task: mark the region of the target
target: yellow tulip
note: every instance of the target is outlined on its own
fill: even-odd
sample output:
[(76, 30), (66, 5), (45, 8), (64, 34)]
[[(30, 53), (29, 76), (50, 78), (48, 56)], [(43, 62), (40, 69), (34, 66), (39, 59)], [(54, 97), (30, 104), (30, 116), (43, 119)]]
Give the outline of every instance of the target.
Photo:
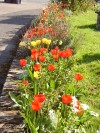
[(37, 40), (36, 43), (38, 45), (42, 44), (41, 43), (41, 40)]
[(19, 46), (26, 46), (26, 43), (23, 41), (22, 40), (19, 44)]
[(32, 41), (31, 44), (31, 46), (35, 47), (37, 45), (35, 41)]
[(37, 80), (39, 77), (39, 73), (41, 72), (37, 71), (34, 71), (34, 76)]
[(47, 40), (46, 43), (48, 45), (50, 45), (51, 41), (52, 40)]
[(47, 39), (45, 38), (43, 38), (42, 41), (42, 43), (46, 44)]

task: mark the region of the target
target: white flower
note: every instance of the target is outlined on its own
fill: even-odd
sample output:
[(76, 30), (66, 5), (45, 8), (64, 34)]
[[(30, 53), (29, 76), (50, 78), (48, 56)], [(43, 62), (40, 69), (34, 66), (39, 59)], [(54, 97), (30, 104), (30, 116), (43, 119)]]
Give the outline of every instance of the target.
[(79, 129), (75, 129), (75, 133), (80, 133)]
[(100, 130), (97, 130), (96, 133), (100, 133)]
[(86, 104), (81, 104), (82, 108), (85, 110), (86, 110), (90, 107)]
[(90, 111), (90, 114), (96, 117), (100, 116), (99, 115), (99, 114), (93, 111)]
[(51, 120), (54, 119), (54, 110), (50, 110), (49, 112), (49, 116)]
[(71, 131), (69, 130), (65, 130), (65, 133), (71, 133)]
[(86, 132), (85, 128), (80, 129), (82, 130), (82, 133), (86, 133)]
[(78, 107), (77, 101), (78, 101), (76, 97), (74, 95), (72, 98), (72, 104), (73, 108), (72, 106), (71, 108), (74, 113), (77, 113), (78, 111), (77, 107)]
[(72, 103), (75, 102), (77, 102), (78, 101), (76, 97), (74, 96), (72, 96)]
[(52, 122), (53, 127), (54, 126), (57, 126), (58, 120), (58, 119), (54, 111), (55, 110), (50, 110), (49, 112), (49, 116)]

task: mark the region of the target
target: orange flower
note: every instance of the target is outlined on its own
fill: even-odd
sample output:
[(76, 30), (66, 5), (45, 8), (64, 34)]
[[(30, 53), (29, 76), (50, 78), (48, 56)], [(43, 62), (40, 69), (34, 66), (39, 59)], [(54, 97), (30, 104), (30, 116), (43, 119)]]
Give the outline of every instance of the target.
[(45, 56), (39, 56), (39, 60), (40, 62), (44, 62), (46, 60)]
[(63, 56), (63, 51), (58, 50), (60, 51), (58, 51), (58, 56), (61, 57)]
[(83, 79), (83, 76), (80, 74), (75, 74), (74, 76), (75, 80), (78, 80), (76, 81), (81, 80)]
[(48, 28), (48, 32), (52, 32), (53, 29), (52, 28)]
[(38, 31), (38, 35), (42, 36), (41, 35), (44, 33), (42, 31)]
[(37, 53), (37, 49), (33, 48), (31, 50), (31, 54), (33, 54)]
[(84, 110), (81, 106), (80, 102), (77, 102), (77, 107), (74, 107), (78, 109), (77, 114), (83, 114), (84, 112)]
[(49, 72), (50, 71), (54, 71), (55, 67), (53, 64), (50, 64), (48, 67)]
[(36, 27), (37, 31), (42, 31), (43, 30), (42, 27), (38, 27), (40, 26)]
[(81, 108), (80, 108), (77, 113), (78, 114), (80, 115), (84, 113), (84, 110)]
[(32, 60), (36, 60), (37, 59), (37, 55), (36, 54), (32, 54), (31, 57)]
[(79, 109), (81, 105), (80, 102), (77, 102), (76, 106), (74, 107), (78, 109)]
[(27, 64), (27, 60), (25, 59), (20, 59), (20, 63), (19, 61), (20, 66), (25, 66)]
[(32, 32), (32, 36), (36, 36), (37, 33), (36, 32)]
[(36, 29), (34, 28), (30, 29), (33, 31), (31, 32), (36, 32)]
[(58, 60), (59, 56), (57, 55), (53, 55), (53, 59), (56, 60)]
[(48, 33), (48, 29), (44, 29), (44, 34), (47, 34)]
[(33, 35), (28, 33), (27, 36), (27, 38), (31, 38)]
[(41, 54), (47, 51), (47, 49), (43, 47), (41, 48), (40, 49)]
[(69, 57), (70, 56), (71, 56), (73, 52), (73, 50), (69, 48), (68, 48), (65, 50)]
[(65, 104), (70, 104), (72, 101), (72, 97), (70, 95), (66, 94), (62, 96), (62, 102)]
[(28, 80), (26, 80), (22, 82), (22, 84), (27, 85), (29, 84)]
[(39, 64), (35, 64), (33, 67), (34, 71), (39, 71), (41, 69), (41, 65)]
[(33, 101), (31, 104), (31, 109), (34, 111), (39, 111), (41, 109), (42, 105), (41, 103), (37, 101)]
[(64, 52), (63, 50), (63, 58), (67, 58), (71, 56), (73, 51), (72, 50), (68, 48), (68, 50), (67, 48)]
[(41, 103), (46, 99), (45, 95), (41, 94), (38, 94), (34, 95), (34, 100), (40, 102)]
[(53, 48), (57, 51), (59, 51), (59, 48), (57, 47)]
[(54, 49), (53, 49), (49, 52), (53, 55), (56, 55), (57, 53), (58, 52)]

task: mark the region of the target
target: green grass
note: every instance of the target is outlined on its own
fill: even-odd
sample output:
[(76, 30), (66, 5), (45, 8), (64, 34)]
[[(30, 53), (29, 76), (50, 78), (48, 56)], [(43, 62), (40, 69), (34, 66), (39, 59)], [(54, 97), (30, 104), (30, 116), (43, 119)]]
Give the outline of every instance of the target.
[[(86, 13), (81, 13), (77, 15), (72, 15), (70, 18), (71, 24), (72, 26), (70, 27), (73, 27), (71, 32), (74, 39), (71, 40), (71, 43), (75, 48), (76, 53), (75, 56), (78, 62), (77, 65), (74, 66), (74, 70), (79, 73), (82, 73), (84, 76), (83, 84), (84, 86), (82, 90), (82, 91), (84, 95), (81, 99), (84, 103), (86, 103), (90, 105), (90, 109), (100, 114), (100, 30), (97, 30), (96, 28), (97, 14), (93, 11), (89, 11)], [(100, 117), (98, 118), (96, 118), (92, 119), (91, 124), (92, 125), (88, 125), (88, 128), (87, 133), (96, 133), (96, 130), (99, 130), (100, 133)]]

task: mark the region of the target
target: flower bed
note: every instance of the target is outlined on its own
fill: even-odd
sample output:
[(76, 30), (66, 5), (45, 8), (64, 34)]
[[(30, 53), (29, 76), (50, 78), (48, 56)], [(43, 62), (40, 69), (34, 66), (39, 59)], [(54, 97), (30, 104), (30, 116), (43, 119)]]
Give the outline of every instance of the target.
[(67, 10), (63, 10), (62, 5), (52, 4), (42, 11), (40, 18), (40, 23), (35, 27), (28, 30), (24, 39), (19, 45), (27, 48), (31, 51), (31, 55), (24, 59), (20, 59), (19, 63), (23, 70), (23, 72), (20, 77), (22, 79), (19, 83), (19, 87), (20, 93), (18, 96), (14, 96), (14, 95), (10, 93), (11, 97), (20, 108), (22, 117), (24, 118), (25, 123), (25, 127), (27, 127), (28, 131), (32, 133), (57, 133), (78, 132), (82, 133), (86, 132), (86, 128), (87, 124), (90, 124), (90, 119), (94, 116), (98, 117), (98, 114), (90, 110), (88, 105), (80, 102), (81, 93), (81, 89), (84, 88), (84, 85), (80, 87), (80, 82), (84, 81), (84, 74), (76, 73), (72, 70), (76, 62), (74, 58), (73, 50), (69, 48), (67, 43), (69, 30), (69, 24), (67, 23), (66, 16)]

